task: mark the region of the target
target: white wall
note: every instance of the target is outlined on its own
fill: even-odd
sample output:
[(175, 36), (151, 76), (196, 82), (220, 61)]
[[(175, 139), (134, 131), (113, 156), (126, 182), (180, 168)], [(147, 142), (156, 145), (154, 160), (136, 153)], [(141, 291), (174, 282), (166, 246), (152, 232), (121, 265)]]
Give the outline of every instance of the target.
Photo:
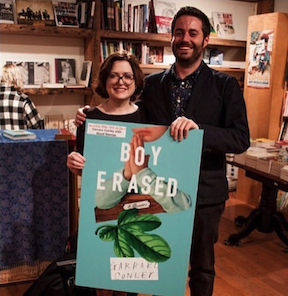
[[(20, 61), (48, 61), (50, 64), (50, 75), (51, 82), (55, 82), (55, 77), (54, 58), (76, 58), (76, 71), (79, 76), (79, 68), (84, 58), (84, 43), (83, 39), (47, 37), (19, 35), (10, 35), (2, 34), (0, 41), (0, 48), (1, 52), (0, 61), (0, 68), (7, 60)], [(247, 25), (248, 17), (253, 14), (253, 4), (245, 2), (239, 2), (227, 0), (176, 0), (166, 0), (175, 2), (178, 9), (185, 5), (194, 6), (200, 9), (210, 18), (212, 11), (227, 12), (233, 14), (233, 20), (235, 28), (235, 39), (242, 40), (246, 40), (247, 30)], [(84, 97), (79, 95), (67, 96), (63, 95), (53, 96), (37, 96), (31, 95), (31, 97), (43, 117), (47, 114), (63, 114), (65, 118), (74, 118), (76, 110), (84, 104)]]
[[(213, 11), (219, 12), (223, 12), (232, 13), (233, 17), (233, 24), (235, 28), (235, 40), (246, 40), (247, 34), (248, 17), (253, 14), (253, 10), (254, 4), (248, 2), (225, 0), (189, 0), (191, 1), (183, 0), (177, 0), (176, 3), (177, 9), (178, 9), (184, 6), (193, 6), (201, 10), (210, 18)], [(173, 0), (166, 0), (169, 1), (175, 1)]]
[(286, 0), (275, 0), (274, 11), (277, 12), (283, 12), (288, 13), (288, 1)]

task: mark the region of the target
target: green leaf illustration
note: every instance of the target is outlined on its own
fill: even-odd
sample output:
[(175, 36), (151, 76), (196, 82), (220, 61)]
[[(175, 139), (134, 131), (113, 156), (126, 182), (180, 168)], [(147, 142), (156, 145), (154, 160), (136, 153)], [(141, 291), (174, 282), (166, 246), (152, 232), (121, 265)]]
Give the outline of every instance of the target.
[(161, 226), (161, 221), (158, 217), (151, 214), (143, 214), (138, 216), (138, 209), (133, 209), (129, 210), (123, 211), (118, 215), (118, 225), (106, 225), (98, 227), (96, 231), (96, 236), (99, 232), (100, 239), (107, 241), (114, 241), (114, 251), (116, 256), (121, 257), (135, 257), (133, 248), (138, 252), (140, 256), (150, 262), (163, 262), (167, 260), (171, 257), (171, 249), (167, 242), (159, 235), (145, 233), (146, 231), (150, 231)]

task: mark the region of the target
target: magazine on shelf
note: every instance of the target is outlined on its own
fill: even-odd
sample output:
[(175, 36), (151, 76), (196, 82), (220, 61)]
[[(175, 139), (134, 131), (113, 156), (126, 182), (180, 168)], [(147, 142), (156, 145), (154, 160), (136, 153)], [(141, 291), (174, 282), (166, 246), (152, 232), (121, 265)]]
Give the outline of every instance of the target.
[(235, 29), (233, 23), (233, 17), (231, 13), (216, 12), (212, 12), (212, 15), (213, 25), (218, 37), (221, 38), (230, 39), (234, 39), (235, 37)]
[(16, 13), (15, 0), (1, 0), (0, 5), (0, 23), (4, 23), (13, 24), (16, 22)]
[(153, 6), (155, 15), (155, 19), (157, 31), (157, 33), (171, 33), (171, 23), (173, 19), (173, 18), (177, 11), (176, 2), (167, 1), (159, 0), (152, 0), (153, 2)]
[(51, 1), (44, 1), (20, 0), (16, 0), (16, 7), (17, 19), (19, 24), (28, 24), (41, 23), (47, 25), (55, 25), (53, 10)]
[(15, 140), (35, 139), (36, 138), (36, 134), (32, 132), (25, 130), (3, 130), (3, 136), (10, 139)]
[(68, 58), (66, 59), (62, 59), (56, 58), (55, 61), (55, 77), (56, 83), (62, 83), (65, 85), (71, 85), (76, 84), (76, 63), (75, 59)]
[(65, 1), (52, 1), (55, 20), (57, 26), (64, 27), (79, 27), (78, 16), (78, 6), (75, 1), (71, 2)]

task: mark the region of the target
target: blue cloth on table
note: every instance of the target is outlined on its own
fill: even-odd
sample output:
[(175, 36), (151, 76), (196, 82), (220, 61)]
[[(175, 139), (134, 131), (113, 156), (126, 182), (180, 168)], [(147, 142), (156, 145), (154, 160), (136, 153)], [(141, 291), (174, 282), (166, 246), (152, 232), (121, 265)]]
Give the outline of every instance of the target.
[(29, 130), (37, 135), (36, 139), (30, 140), (11, 140), (1, 135), (0, 140), (0, 261), (0, 269), (6, 269), (19, 264), (30, 263), (38, 259), (53, 260), (62, 255), (69, 230), (69, 204), (68, 173), (66, 162), (68, 147), (67, 141), (53, 139), (58, 130)]

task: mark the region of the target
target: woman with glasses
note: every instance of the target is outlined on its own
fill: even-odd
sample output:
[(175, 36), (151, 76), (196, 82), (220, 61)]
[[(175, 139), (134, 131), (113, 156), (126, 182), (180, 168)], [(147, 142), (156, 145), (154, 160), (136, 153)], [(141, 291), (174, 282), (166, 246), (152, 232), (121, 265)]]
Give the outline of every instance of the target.
[[(85, 110), (86, 118), (90, 119), (94, 119), (140, 123), (144, 123), (144, 117), (138, 106), (133, 103), (141, 93), (144, 87), (144, 75), (139, 65), (137, 58), (132, 54), (123, 51), (112, 54), (103, 62), (100, 68), (98, 83), (95, 89), (96, 93), (106, 100), (99, 105)], [(80, 125), (77, 130), (77, 152), (70, 153), (67, 159), (67, 165), (74, 174), (81, 175), (85, 160), (83, 156), (85, 125)]]
[[(144, 87), (144, 75), (139, 65), (137, 58), (132, 54), (123, 51), (110, 55), (103, 63), (100, 69), (98, 83), (95, 90), (98, 95), (105, 99), (104, 102), (97, 106), (85, 110), (86, 118), (93, 119), (128, 122), (143, 123), (144, 119), (139, 107), (133, 103), (141, 93)], [(74, 174), (81, 175), (85, 163), (85, 159), (83, 156), (85, 125), (85, 123), (77, 128), (77, 151), (71, 152), (67, 158), (67, 166)], [(100, 289), (97, 289), (97, 296), (135, 296), (138, 294), (114, 291)]]

